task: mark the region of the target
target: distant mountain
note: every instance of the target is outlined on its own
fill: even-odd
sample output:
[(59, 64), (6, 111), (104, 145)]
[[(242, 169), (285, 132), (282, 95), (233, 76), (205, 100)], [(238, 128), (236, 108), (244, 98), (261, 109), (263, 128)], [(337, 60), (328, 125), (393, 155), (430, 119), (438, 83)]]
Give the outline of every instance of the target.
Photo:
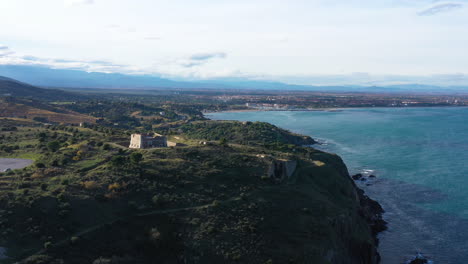
[(10, 78), (0, 76), (0, 97), (7, 97), (5, 96), (28, 98), (45, 100), (49, 101), (54, 100), (66, 100), (81, 99), (86, 96), (74, 93), (60, 90), (39, 88)]
[(198, 89), (248, 89), (271, 90), (281, 90), (285, 91), (290, 90), (315, 91), (328, 92), (376, 92), (380, 93), (415, 92), (448, 93), (468, 92), (468, 87), (443, 87), (431, 85), (411, 84), (376, 86), (343, 85), (333, 86), (325, 86), (297, 85), (265, 80), (254, 80), (246, 78), (219, 78), (207, 80), (188, 80), (184, 79), (172, 80), (150, 75), (132, 75), (116, 73), (108, 73), (86, 72), (81, 70), (59, 69), (54, 69), (43, 66), (9, 65), (0, 65), (0, 76), (4, 76), (26, 82), (36, 86), (44, 87), (67, 88), (85, 88), (142, 89), (167, 88)]
[(307, 90), (312, 88), (311, 86), (291, 85), (278, 82), (250, 80), (241, 78), (223, 78), (199, 81), (200, 80), (172, 80), (150, 75), (131, 75), (116, 73), (109, 73), (87, 72), (78, 70), (62, 69), (55, 69), (39, 66), (11, 65), (0, 65), (0, 76), (6, 76), (42, 87), (71, 88), (109, 88), (118, 89), (137, 88), (141, 89), (162, 88), (188, 88), (211, 89), (217, 88), (232, 89), (277, 89), (300, 90)]
[(174, 87), (183, 86), (186, 84), (153, 76), (141, 75), (142, 76), (127, 75), (114, 73), (110, 74), (104, 73), (87, 72), (78, 70), (56, 69), (34, 66), (12, 65), (0, 65), (0, 75), (5, 76), (33, 84), (33, 85), (45, 87), (62, 87), (85, 88), (131, 88)]
[(71, 88), (109, 88), (120, 89), (137, 88), (141, 89), (164, 88), (185, 88), (214, 89), (218, 88), (223, 89), (253, 89), (276, 90), (332, 90), (341, 91), (349, 89), (349, 87), (325, 87), (287, 84), (279, 82), (259, 80), (253, 80), (242, 78), (220, 78), (209, 80), (171, 80), (155, 76), (147, 75), (129, 75), (117, 73), (107, 73), (87, 72), (78, 70), (60, 69), (54, 69), (38, 66), (12, 65), (0, 65), (0, 75), (9, 77), (42, 87)]

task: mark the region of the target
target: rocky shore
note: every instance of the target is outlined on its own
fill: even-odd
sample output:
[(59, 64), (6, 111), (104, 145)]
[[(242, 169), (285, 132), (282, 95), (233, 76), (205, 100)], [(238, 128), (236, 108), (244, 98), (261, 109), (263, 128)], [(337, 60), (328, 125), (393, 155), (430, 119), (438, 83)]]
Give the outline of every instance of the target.
[(363, 193), (365, 192), (358, 188), (358, 192), (361, 206), (360, 212), (362, 216), (366, 219), (371, 229), (373, 235), (377, 244), (378, 244), (377, 234), (387, 229), (387, 223), (382, 216), (384, 212), (383, 208), (381, 206), (377, 201), (373, 200)]
[[(357, 186), (354, 181), (360, 181), (365, 179), (362, 174), (357, 174), (350, 177), (354, 180), (353, 183), (356, 189), (359, 199), (360, 205), (359, 214), (364, 218), (365, 218), (371, 230), (376, 246), (378, 246), (379, 242), (377, 235), (381, 232), (387, 230), (387, 222), (383, 218), (383, 213), (385, 212), (381, 205), (376, 201), (367, 196), (364, 191)], [(377, 259), (378, 259), (377, 263), (381, 262), (380, 261), (380, 256), (376, 248), (375, 253)], [(376, 178), (372, 174), (369, 178)]]

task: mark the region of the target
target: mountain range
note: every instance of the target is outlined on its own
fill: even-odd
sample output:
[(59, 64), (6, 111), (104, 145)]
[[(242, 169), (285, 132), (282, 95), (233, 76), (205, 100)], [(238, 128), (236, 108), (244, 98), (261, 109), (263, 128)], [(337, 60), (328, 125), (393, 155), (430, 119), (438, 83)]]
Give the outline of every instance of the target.
[(59, 100), (82, 99), (86, 97), (85, 95), (75, 93), (67, 91), (56, 89), (49, 89), (39, 88), (29, 84), (25, 83), (9, 78), (0, 76), (0, 97), (7, 96), (27, 98), (44, 100), (48, 101)]
[(167, 88), (196, 89), (243, 89), (276, 90), (295, 90), (312, 91), (335, 92), (404, 92), (461, 93), (468, 92), (468, 87), (454, 86), (446, 87), (430, 85), (414, 84), (408, 84), (381, 86), (359, 86), (355, 85), (337, 86), (326, 86), (296, 85), (279, 82), (262, 80), (255, 80), (244, 78), (221, 78), (205, 80), (173, 80), (151, 75), (133, 75), (117, 73), (110, 73), (88, 72), (80, 70), (64, 69), (55, 69), (42, 66), (18, 65), (0, 65), (0, 76), (4, 76), (25, 82), (35, 86), (53, 88), (102, 88), (125, 89), (146, 89)]

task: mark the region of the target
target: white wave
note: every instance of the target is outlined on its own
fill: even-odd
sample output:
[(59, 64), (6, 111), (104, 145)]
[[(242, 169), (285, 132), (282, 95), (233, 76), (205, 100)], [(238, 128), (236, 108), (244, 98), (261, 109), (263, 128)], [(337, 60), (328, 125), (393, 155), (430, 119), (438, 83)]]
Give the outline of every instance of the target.
[(364, 169), (360, 170), (361, 173), (366, 176), (372, 175), (375, 171), (376, 170), (370, 169)]
[[(345, 144), (340, 143), (328, 138), (320, 138), (314, 137), (321, 145), (325, 147), (329, 146), (333, 146), (337, 149), (333, 150), (332, 150), (328, 148), (323, 148), (323, 150), (328, 151), (333, 151), (340, 150), (336, 153), (339, 154), (341, 154), (338, 152), (342, 151), (350, 153), (356, 154), (359, 152), (358, 151), (350, 147), (343, 145)], [(319, 147), (318, 147), (319, 149), (321, 148)]]

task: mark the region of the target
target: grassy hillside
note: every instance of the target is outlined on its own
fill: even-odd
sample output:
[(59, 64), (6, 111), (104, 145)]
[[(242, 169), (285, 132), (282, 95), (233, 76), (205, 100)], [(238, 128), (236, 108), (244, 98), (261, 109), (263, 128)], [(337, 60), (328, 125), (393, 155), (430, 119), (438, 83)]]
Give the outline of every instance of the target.
[(94, 123), (97, 118), (82, 114), (59, 107), (46, 104), (34, 100), (15, 98), (0, 98), (0, 117), (12, 117), (40, 121), (46, 123), (50, 122), (61, 123), (70, 123), (75, 124), (83, 122)]
[[(358, 193), (348, 174), (346, 167), (338, 156), (307, 148), (295, 146), (295, 152), (261, 146), (279, 141), (285, 144), (300, 143), (299, 136), (264, 123), (245, 124), (233, 122), (197, 122), (184, 128), (186, 138), (191, 136), (206, 140), (217, 140), (222, 130), (229, 131), (229, 140), (234, 143), (259, 142), (263, 144), (217, 144), (201, 146), (196, 144), (180, 147), (133, 151), (113, 143), (116, 137), (127, 138), (127, 132), (118, 129), (84, 128), (65, 126), (54, 126), (47, 128), (32, 125), (18, 127), (16, 131), (10, 131), (15, 120), (9, 120), (9, 130), (0, 131), (0, 158), (30, 154), (37, 160), (34, 166), (0, 175), (0, 227), (2, 231), (0, 245), (7, 247), (10, 258), (0, 263), (85, 263), (320, 263), (366, 264), (376, 263), (375, 243), (371, 226), (373, 213), (366, 209), (366, 198)], [(280, 182), (266, 176), (273, 160), (294, 160), (298, 162), (297, 170), (290, 179)]]
[(217, 141), (224, 139), (230, 142), (240, 144), (254, 144), (258, 145), (273, 144), (313, 145), (311, 144), (317, 143), (313, 139), (307, 136), (297, 135), (268, 123), (262, 122), (249, 122), (227, 121), (198, 121), (182, 126), (181, 129), (187, 136), (191, 138)]
[(46, 89), (40, 88), (24, 83), (20, 82), (16, 80), (3, 77), (0, 76), (0, 97), (5, 96), (21, 97), (38, 99), (43, 100), (49, 101), (58, 100), (73, 100), (86, 98), (85, 96), (78, 94), (55, 89)]

